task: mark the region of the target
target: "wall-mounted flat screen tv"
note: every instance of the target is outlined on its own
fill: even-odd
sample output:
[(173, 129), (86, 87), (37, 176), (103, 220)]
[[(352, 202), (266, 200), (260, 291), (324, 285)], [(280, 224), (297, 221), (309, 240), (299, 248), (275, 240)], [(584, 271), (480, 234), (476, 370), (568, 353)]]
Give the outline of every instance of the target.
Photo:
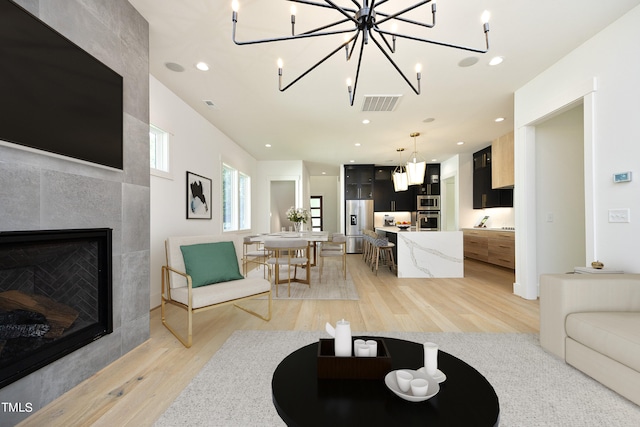
[(123, 169), (123, 84), (122, 77), (88, 53), (28, 12), (10, 0), (0, 0), (0, 140), (119, 169)]

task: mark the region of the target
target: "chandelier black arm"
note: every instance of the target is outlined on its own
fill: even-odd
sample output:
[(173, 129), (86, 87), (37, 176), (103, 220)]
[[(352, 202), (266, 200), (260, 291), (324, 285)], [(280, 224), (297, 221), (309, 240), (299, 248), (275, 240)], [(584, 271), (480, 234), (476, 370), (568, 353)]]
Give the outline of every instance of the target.
[[(329, 4), (319, 3), (307, 0), (288, 0), (288, 1), (301, 4), (326, 8), (330, 9), (334, 9), (335, 7)], [(355, 14), (357, 10), (348, 8), (343, 8), (342, 10), (349, 12), (351, 12)], [(357, 6), (359, 11), (360, 6), (355, 0), (351, 1)]]
[[(386, 17), (376, 22), (377, 25), (383, 24), (385, 22), (392, 19), (397, 19), (402, 20), (404, 19), (397, 18), (401, 15), (408, 12), (420, 7), (432, 1), (433, 0), (422, 0), (417, 3), (405, 9), (390, 15), (386, 15), (382, 13), (375, 11), (379, 15), (386, 16)], [(418, 22), (411, 22), (419, 25), (428, 26), (427, 24), (423, 25)], [(435, 15), (435, 11), (433, 11), (431, 15)]]
[(348, 46), (347, 49), (347, 53), (346, 60), (348, 61), (351, 59), (354, 49), (356, 43), (358, 39), (361, 32), (359, 29), (354, 36), (349, 40), (346, 41), (346, 44), (353, 43), (351, 50), (348, 49)]
[(248, 45), (265, 43), (291, 40), (331, 35), (348, 33), (353, 31), (353, 29), (349, 29), (332, 31), (327, 32), (303, 34), (290, 36), (286, 36), (273, 38), (254, 40), (248, 41), (240, 41), (236, 40), (236, 25), (237, 21), (235, 18), (233, 21), (232, 38), (233, 42), (237, 45)]
[(346, 41), (339, 46), (330, 53), (326, 55), (326, 56), (304, 72), (291, 82), (283, 88), (282, 85), (282, 69), (279, 70), (279, 91), (283, 92), (296, 83), (301, 79), (320, 65), (331, 57), (340, 50), (345, 47), (345, 45), (349, 43), (349, 41)]
[(489, 28), (488, 23), (484, 25), (484, 31), (485, 35), (486, 49), (471, 48), (471, 47), (457, 45), (426, 39), (385, 31), (378, 28), (373, 28), (377, 33), (400, 37), (403, 38), (447, 47), (479, 53), (485, 53), (489, 51), (489, 41), (488, 36)]
[(395, 53), (395, 36), (396, 35), (392, 36), (393, 45), (390, 45), (386, 37), (385, 38), (385, 34), (380, 33), (382, 39), (387, 47), (391, 53)]
[[(312, 34), (318, 31), (324, 30), (328, 28), (342, 24), (351, 20), (345, 19), (320, 27), (317, 28), (312, 30), (306, 31), (302, 33), (298, 34), (301, 35)], [(342, 32), (348, 32), (353, 31), (353, 29), (349, 29)]]
[[(393, 66), (396, 70), (417, 95), (420, 95), (421, 90), (420, 87), (420, 79), (418, 76), (418, 86), (417, 88), (414, 86), (400, 69), (383, 47), (377, 40), (373, 35), (373, 33), (370, 33), (370, 37), (374, 42), (379, 49)], [(417, 74), (420, 76), (420, 73)]]
[(325, 0), (325, 2), (349, 19), (357, 26), (359, 25), (359, 21), (355, 19), (355, 17), (348, 14), (349, 13), (346, 12), (351, 10), (344, 9), (336, 4), (331, 0)]
[[(377, 15), (381, 16), (386, 17), (387, 20), (392, 18), (396, 20), (418, 26), (429, 28), (434, 28), (436, 24), (436, 17), (435, 4), (432, 4), (432, 23), (421, 22), (399, 16), (395, 16), (391, 17), (392, 16), (383, 12), (376, 12)], [(376, 23), (376, 25), (378, 24), (380, 23)]]
[(350, 106), (353, 106), (357, 89), (357, 86), (359, 78), (360, 71), (363, 52), (366, 38), (364, 36), (361, 43), (356, 73), (355, 82), (354, 80), (353, 92), (349, 86), (348, 91), (349, 89)]

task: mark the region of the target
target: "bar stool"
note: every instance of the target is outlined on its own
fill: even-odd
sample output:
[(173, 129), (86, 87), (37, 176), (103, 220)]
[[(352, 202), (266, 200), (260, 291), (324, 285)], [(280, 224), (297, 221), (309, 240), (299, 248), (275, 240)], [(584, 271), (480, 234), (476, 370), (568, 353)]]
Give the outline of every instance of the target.
[(374, 243), (375, 249), (374, 248), (375, 254), (374, 256), (375, 268), (372, 266), (375, 271), (376, 276), (378, 272), (378, 267), (381, 260), (383, 265), (388, 265), (391, 272), (395, 271), (396, 267), (393, 254), (394, 243), (390, 242), (385, 238), (377, 238)]
[(375, 247), (375, 241), (378, 237), (377, 233), (376, 233), (371, 230), (363, 230), (363, 258), (366, 264), (370, 267), (372, 267), (374, 261)]

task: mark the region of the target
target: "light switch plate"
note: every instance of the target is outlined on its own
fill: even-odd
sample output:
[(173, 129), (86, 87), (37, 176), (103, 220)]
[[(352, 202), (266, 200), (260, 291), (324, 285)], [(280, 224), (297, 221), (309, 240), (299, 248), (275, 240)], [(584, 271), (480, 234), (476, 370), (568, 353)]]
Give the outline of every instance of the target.
[(608, 212), (608, 219), (610, 223), (630, 223), (630, 211), (629, 207), (624, 209), (610, 209)]

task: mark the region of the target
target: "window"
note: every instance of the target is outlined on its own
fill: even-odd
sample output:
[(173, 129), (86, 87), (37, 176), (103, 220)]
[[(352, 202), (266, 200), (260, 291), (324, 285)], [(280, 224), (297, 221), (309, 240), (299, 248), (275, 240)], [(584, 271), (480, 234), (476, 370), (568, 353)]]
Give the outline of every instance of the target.
[(251, 198), (250, 191), (250, 177), (247, 175), (226, 164), (222, 164), (222, 201), (223, 231), (245, 230), (251, 228), (251, 209), (250, 202)]
[(150, 137), (150, 164), (151, 172), (158, 175), (166, 175), (170, 173), (169, 164), (169, 134), (166, 132), (152, 125), (151, 124), (149, 133)]
[(312, 231), (322, 231), (323, 227), (322, 212), (323, 214), (322, 203), (323, 199), (322, 196), (312, 196), (310, 200), (311, 213), (311, 223)]

